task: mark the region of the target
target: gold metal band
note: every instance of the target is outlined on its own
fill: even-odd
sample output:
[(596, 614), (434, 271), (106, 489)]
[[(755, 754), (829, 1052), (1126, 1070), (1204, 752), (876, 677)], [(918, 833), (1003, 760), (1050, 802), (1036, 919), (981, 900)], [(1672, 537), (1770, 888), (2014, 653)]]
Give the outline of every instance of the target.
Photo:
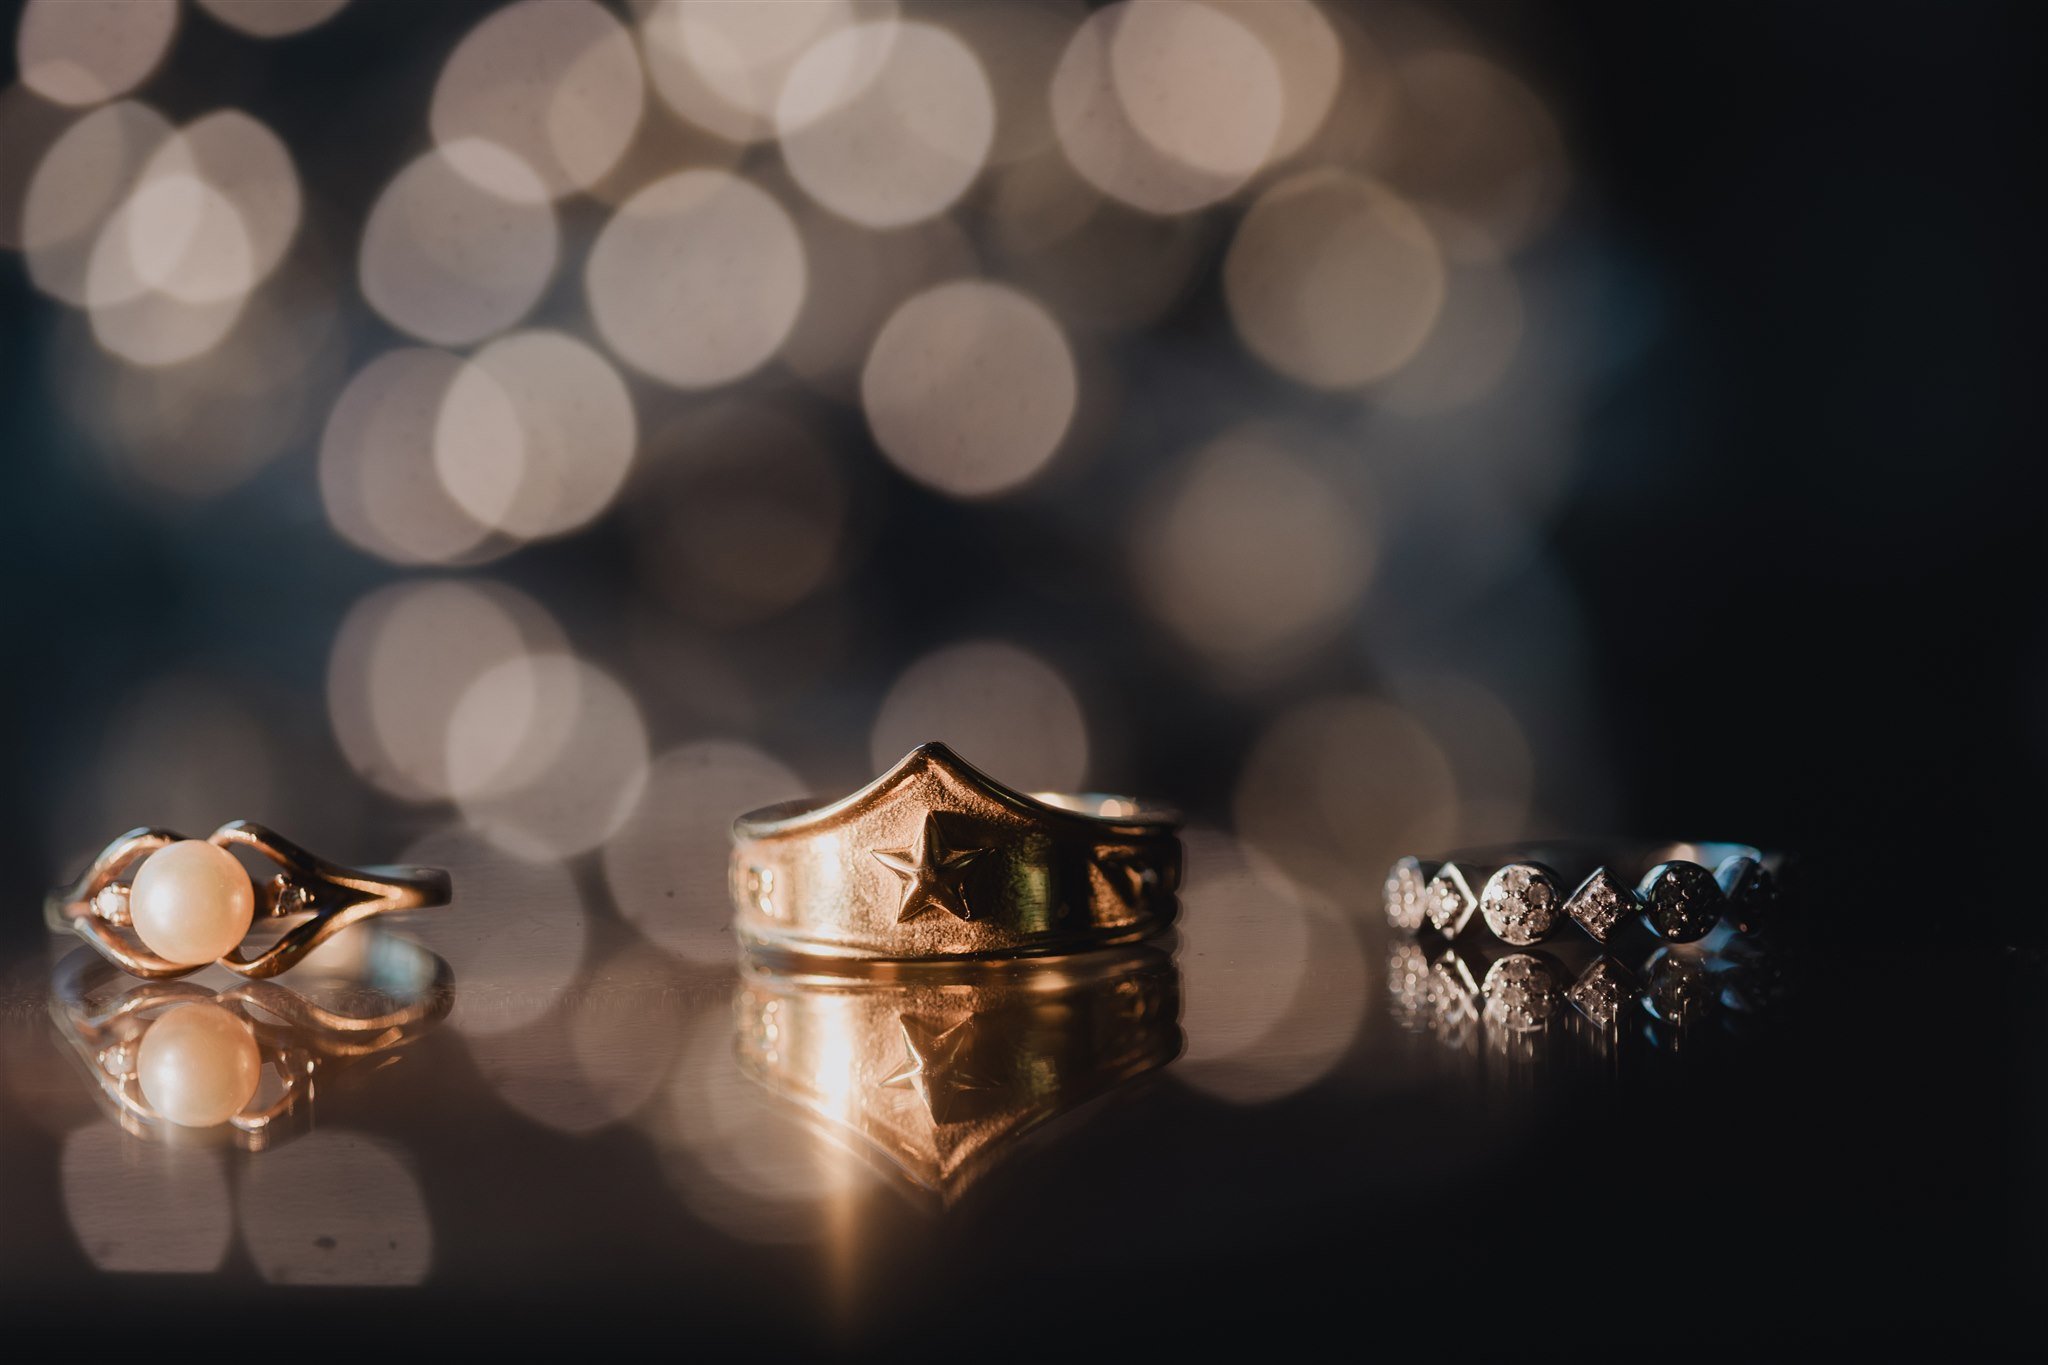
[(833, 802), (797, 801), (752, 812), (735, 822), (731, 883), (739, 933), (758, 947), (817, 957), (909, 961), (1059, 953), (1139, 939), (1166, 928), (1176, 916), (1182, 856), (1174, 813), (1117, 796), (1017, 793), (977, 771), (940, 744), (925, 744), (859, 792)]

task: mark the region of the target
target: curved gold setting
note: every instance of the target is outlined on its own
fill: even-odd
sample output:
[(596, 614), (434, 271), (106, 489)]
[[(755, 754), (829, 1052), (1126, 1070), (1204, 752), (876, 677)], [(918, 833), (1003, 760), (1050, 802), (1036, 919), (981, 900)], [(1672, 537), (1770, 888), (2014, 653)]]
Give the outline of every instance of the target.
[(738, 933), (755, 946), (813, 957), (894, 961), (982, 958), (1070, 952), (1144, 938), (1173, 923), (1182, 859), (1176, 814), (1126, 798), (1093, 794), (1021, 794), (982, 774), (940, 744), (925, 744), (860, 791), (834, 802), (796, 801), (752, 812), (736, 820), (730, 874)]
[(236, 1144), (253, 1151), (272, 1146), (289, 1130), (310, 1125), (313, 1102), (322, 1080), (367, 1059), (389, 1060), (387, 1055), (416, 1041), (448, 1014), (453, 1002), (453, 975), (444, 959), (403, 939), (375, 932), (355, 948), (348, 971), (328, 979), (318, 997), (268, 981), (251, 980), (217, 991), (186, 981), (129, 981), (104, 960), (78, 949), (59, 962), (52, 976), (50, 1012), (59, 1034), (95, 1086), (103, 1106), (120, 1126), (137, 1136), (164, 1141), (205, 1140), (211, 1130), (189, 1128), (162, 1116), (144, 1093), (139, 1063), (144, 1039), (160, 1019), (183, 1006), (201, 1004), (219, 1007), (247, 1032), (262, 1063), (264, 1083), (249, 1102), (219, 1125)]
[(256, 923), (299, 921), (272, 944), (251, 957), (241, 946), (214, 963), (180, 964), (153, 953), (133, 936), (128, 909), (128, 881), (146, 857), (187, 837), (161, 828), (139, 828), (116, 838), (73, 884), (50, 894), (44, 916), (53, 930), (74, 932), (106, 959), (133, 975), (158, 981), (181, 977), (214, 965), (248, 979), (270, 978), (290, 969), (342, 930), (373, 916), (446, 904), (450, 896), (450, 880), (443, 870), (413, 866), (345, 867), (322, 859), (254, 821), (236, 820), (218, 827), (206, 841), (225, 849), (246, 848), (275, 862), (279, 871), (267, 879), (253, 877)]
[(786, 972), (753, 958), (744, 965), (735, 1003), (738, 1057), (744, 1073), (808, 1114), (823, 1135), (867, 1159), (889, 1176), (950, 1203), (1016, 1150), (1021, 1139), (1053, 1119), (1174, 1059), (1181, 1050), (1178, 975), (1168, 954), (1150, 946), (1135, 945), (1064, 957), (977, 963), (864, 964)]

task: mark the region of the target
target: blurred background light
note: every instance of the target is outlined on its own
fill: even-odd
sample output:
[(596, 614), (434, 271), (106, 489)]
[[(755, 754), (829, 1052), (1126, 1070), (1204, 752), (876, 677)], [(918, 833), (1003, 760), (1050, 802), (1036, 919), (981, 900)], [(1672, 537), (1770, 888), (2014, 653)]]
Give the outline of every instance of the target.
[(1142, 210), (1161, 214), (1186, 213), (1223, 199), (1254, 175), (1272, 152), (1281, 129), (1284, 101), (1280, 71), (1267, 47), (1243, 24), (1207, 4), (1154, 0), (1123, 0), (1093, 13), (1076, 32), (1058, 66), (1051, 89), (1052, 111), (1061, 143), (1077, 170), (1103, 192)]
[(981, 169), (992, 141), (996, 115), (987, 79), (972, 50), (945, 30), (923, 24), (859, 24), (838, 30), (810, 48), (791, 71), (776, 112), (782, 150), (792, 177), (825, 207), (857, 223), (876, 228), (898, 227), (934, 216), (957, 200)]
[(1011, 787), (1024, 790), (1077, 791), (1088, 772), (1089, 733), (1080, 703), (1066, 680), (1048, 662), (1019, 647), (1002, 641), (973, 641), (944, 647), (916, 661), (895, 681), (881, 705), (873, 727), (870, 755), (875, 772), (884, 771), (919, 744), (940, 738), (968, 761)]
[(262, 39), (286, 37), (312, 29), (335, 17), (350, 0), (195, 0), (198, 7), (219, 22), (248, 36)]
[(235, 1197), (242, 1241), (261, 1279), (272, 1285), (341, 1286), (401, 1286), (418, 1284), (428, 1277), (433, 1263), (434, 1238), (423, 1192), (409, 1157), (392, 1143), (366, 1134), (325, 1129), (284, 1145), (243, 1168)]
[(652, 377), (682, 388), (709, 387), (738, 379), (770, 360), (785, 340), (803, 302), (808, 277), (802, 243), (788, 213), (774, 199), (744, 179), (717, 169), (684, 171), (649, 185), (626, 202), (598, 235), (588, 261), (585, 286), (592, 315), (600, 336), (627, 362)]
[(134, 90), (159, 66), (170, 47), (180, 15), (176, 0), (28, 0), (21, 13), (16, 50), (21, 81), (41, 96), (62, 105), (83, 106), (101, 103)]
[(804, 795), (807, 786), (792, 770), (762, 750), (738, 740), (697, 740), (654, 758), (638, 807), (603, 849), (605, 882), (621, 915), (657, 946), (688, 961), (723, 965), (736, 956), (725, 870), (729, 857), (731, 825), (735, 814)]
[(910, 299), (892, 315), (875, 340), (862, 379), (862, 400), (875, 438), (896, 465), (917, 480), (953, 496), (973, 498), (999, 494), (1031, 479), (1054, 455), (1072, 422), (1079, 393), (1073, 354), (1056, 320), (1037, 302), (1010, 287), (985, 281), (963, 280), (936, 286)]
[(584, 342), (560, 333), (532, 331), (500, 337), (475, 354), (453, 378), (441, 405), (433, 447), (434, 464), (452, 500), (481, 524), (521, 541), (563, 534), (589, 522), (609, 506), (628, 474), (637, 446), (636, 415), (626, 387), (612, 366)]
[(1421, 215), (1382, 185), (1340, 171), (1316, 170), (1288, 179), (1262, 195), (1240, 225), (1224, 266), (1223, 279), (1232, 317), (1246, 344), (1272, 368), (1307, 385), (1352, 389), (1395, 372), (1421, 348), (1442, 307), (1445, 287), (1441, 252)]
[(604, 177), (624, 152), (641, 120), (645, 99), (643, 71), (630, 34), (608, 11), (589, 0), (521, 0), (489, 15), (469, 33), (451, 55), (434, 90), (430, 119), (433, 136), (458, 168), (488, 190), (517, 200), (528, 192), (520, 177), (502, 178), (510, 162), (474, 150), (480, 145), (509, 150), (519, 167), (532, 170), (552, 198), (589, 187)]
[(167, 1144), (148, 1150), (146, 1160), (137, 1160), (136, 1140), (114, 1125), (97, 1122), (65, 1135), (59, 1166), (59, 1182), (67, 1220), (81, 1250), (97, 1269), (112, 1273), (198, 1274), (216, 1271), (226, 1260), (233, 1244), (235, 1215), (224, 1155), (215, 1148)]
[(507, 149), (474, 137), (439, 146), (415, 159), (390, 182), (371, 209), (362, 236), (360, 271), (363, 296), (393, 327), (423, 340), (449, 346), (476, 342), (514, 325), (532, 309), (555, 270), (560, 247), (556, 220), (545, 184), (531, 167)]

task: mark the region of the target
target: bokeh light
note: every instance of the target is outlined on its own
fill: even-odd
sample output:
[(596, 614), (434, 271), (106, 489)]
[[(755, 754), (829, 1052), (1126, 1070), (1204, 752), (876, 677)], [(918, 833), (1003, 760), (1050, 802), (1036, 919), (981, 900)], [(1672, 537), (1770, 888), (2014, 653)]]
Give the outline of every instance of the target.
[(566, 648), (559, 625), (532, 600), (503, 585), (473, 580), (415, 580), (390, 585), (368, 594), (349, 611), (338, 630), (327, 668), (329, 718), (343, 755), (360, 776), (392, 796), (417, 801), (453, 799), (459, 789), (450, 765), (449, 735), (458, 706), (477, 680), (506, 661)]
[(1038, 303), (1016, 290), (993, 282), (966, 280), (936, 286), (912, 298), (894, 313), (876, 338), (863, 375), (862, 399), (875, 439), (896, 465), (912, 477), (952, 496), (971, 498), (999, 495), (1029, 480), (1053, 457), (1072, 422), (1079, 395), (1074, 356), (1056, 320)]
[(118, 213), (150, 158), (174, 134), (171, 125), (152, 108), (131, 100), (98, 109), (78, 120), (53, 141), (29, 181), (23, 205), (20, 238), (33, 283), (45, 293), (77, 307), (90, 303), (87, 284), (90, 265), (107, 223)]
[[(495, 194), (516, 199), (529, 192), (516, 170), (510, 180), (502, 179), (508, 167), (532, 170), (552, 198), (589, 187), (602, 178), (622, 156), (642, 117), (645, 99), (642, 69), (630, 34), (610, 13), (590, 0), (520, 0), (485, 17), (463, 40), (450, 57), (435, 88), (430, 118), (433, 135), (458, 169)], [(512, 152), (514, 161), (476, 152), (480, 146)]]
[(278, 1148), (244, 1168), (237, 1192), (237, 1213), (244, 1245), (261, 1278), (268, 1284), (299, 1286), (408, 1286), (425, 1281), (433, 1264), (433, 1233), (424, 1195), (409, 1157), (393, 1143), (361, 1133), (327, 1130)]
[(263, 39), (286, 37), (312, 29), (330, 20), (348, 4), (350, 0), (196, 0), (197, 5), (219, 22), (248, 36)]
[(362, 294), (391, 325), (423, 340), (450, 346), (475, 342), (516, 324), (535, 305), (555, 268), (559, 251), (558, 229), (545, 184), (531, 167), (505, 148), (471, 137), (439, 146), (415, 159), (388, 184), (372, 208), (363, 231), (360, 264)]
[[(862, 20), (885, 26), (896, 17), (895, 0), (780, 0), (773, 4), (754, 4), (744, 0), (658, 0), (641, 21), (643, 52), (658, 95), (678, 114), (710, 132), (733, 142), (754, 142), (774, 135), (776, 109), (796, 65), (816, 45)], [(874, 36), (886, 40), (886, 27)]]
[(1139, 585), (1147, 601), (1188, 643), (1223, 660), (1268, 670), (1335, 633), (1366, 587), (1373, 565), (1373, 510), (1290, 447), (1311, 447), (1328, 462), (1332, 454), (1311, 438), (1266, 424), (1226, 432), (1196, 452), (1185, 469), (1147, 500), (1148, 518), (1133, 539)]
[(211, 1148), (166, 1146), (151, 1153), (151, 1161), (135, 1160), (137, 1140), (110, 1124), (96, 1122), (65, 1135), (59, 1165), (59, 1181), (66, 1215), (80, 1249), (98, 1270), (113, 1273), (195, 1274), (217, 1270), (228, 1257), (234, 1234), (234, 1213), (224, 1156)]
[(1442, 308), (1445, 284), (1441, 251), (1420, 214), (1381, 184), (1340, 171), (1316, 170), (1288, 179), (1262, 195), (1241, 224), (1225, 264), (1223, 280), (1232, 316), (1246, 344), (1272, 368), (1305, 384), (1326, 388), (1354, 388), (1391, 374), (1407, 362), (1424, 343)]
[(563, 534), (587, 523), (609, 506), (627, 476), (637, 445), (637, 419), (626, 387), (612, 366), (587, 344), (561, 333), (534, 331), (506, 335), (483, 348), (453, 377), (442, 402), (433, 443), (433, 464), (452, 500), (480, 524), (522, 540)]
[(725, 963), (736, 953), (724, 867), (728, 860), (734, 815), (801, 795), (806, 785), (790, 768), (754, 746), (735, 740), (702, 740), (669, 751), (654, 759), (639, 806), (603, 849), (603, 867), (607, 885), (621, 914), (662, 949), (696, 963)]
[(647, 732), (635, 700), (615, 679), (594, 665), (569, 655), (520, 653), (491, 665), (464, 690), (449, 721), (447, 743), (449, 776), (465, 818), (492, 841), (524, 858), (558, 860), (593, 849), (614, 834), (640, 800), (649, 761)]
[(22, 11), (17, 37), (17, 55), (22, 83), (56, 104), (79, 106), (102, 103), (135, 89), (159, 66), (170, 46), (178, 23), (177, 0), (29, 0)]
[(1218, 201), (1246, 182), (1271, 156), (1282, 127), (1284, 99), (1280, 72), (1270, 52), (1252, 31), (1216, 7), (1171, 0), (1125, 0), (1094, 12), (1075, 34), (1056, 71), (1050, 97), (1058, 138), (1075, 167), (1102, 192), (1150, 213), (1185, 213)]
[(680, 388), (702, 388), (738, 379), (771, 359), (790, 331), (806, 292), (807, 275), (802, 243), (787, 212), (760, 188), (726, 171), (703, 169), (682, 172), (651, 184), (628, 200), (599, 234), (587, 262), (586, 291), (596, 328), (613, 350), (640, 371)]
[(829, 210), (870, 228), (898, 227), (934, 216), (958, 199), (984, 164), (994, 134), (995, 110), (986, 75), (971, 49), (947, 31), (926, 24), (860, 24), (838, 30), (809, 49), (791, 71), (776, 112), (784, 158), (795, 181)]
[(870, 753), (876, 772), (889, 767), (922, 742), (939, 741), (1007, 786), (1024, 790), (1072, 791), (1080, 788), (1088, 768), (1089, 742), (1085, 717), (1073, 690), (1056, 669), (1035, 654), (1003, 641), (974, 641), (945, 647), (914, 662), (897, 680), (882, 703), (873, 728)]

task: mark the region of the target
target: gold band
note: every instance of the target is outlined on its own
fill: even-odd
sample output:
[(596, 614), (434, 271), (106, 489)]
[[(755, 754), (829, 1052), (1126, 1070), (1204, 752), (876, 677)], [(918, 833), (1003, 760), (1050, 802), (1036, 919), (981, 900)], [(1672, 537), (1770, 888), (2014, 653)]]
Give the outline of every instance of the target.
[(1176, 916), (1182, 857), (1175, 814), (1118, 796), (1019, 793), (986, 777), (939, 744), (925, 744), (859, 792), (833, 802), (797, 801), (752, 812), (735, 821), (731, 885), (740, 936), (759, 947), (818, 957), (910, 961), (1058, 953), (1139, 939), (1166, 928)]

